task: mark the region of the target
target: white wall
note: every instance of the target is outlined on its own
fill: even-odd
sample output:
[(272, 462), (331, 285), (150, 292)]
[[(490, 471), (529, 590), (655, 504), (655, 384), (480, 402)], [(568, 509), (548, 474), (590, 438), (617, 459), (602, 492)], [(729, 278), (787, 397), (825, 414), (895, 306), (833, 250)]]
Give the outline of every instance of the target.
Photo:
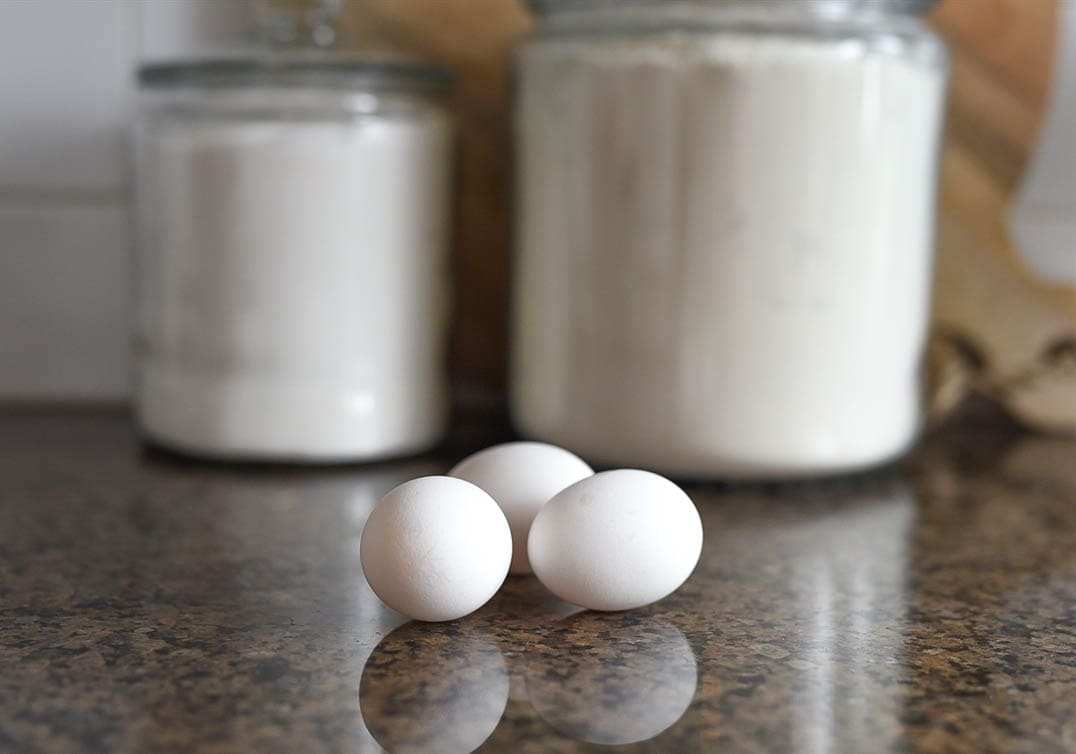
[(0, 399), (122, 400), (128, 388), (126, 316), (130, 290), (129, 193), (125, 131), (134, 110), (134, 69), (141, 60), (207, 54), (242, 42), (251, 33), (248, 0), (0, 0)]

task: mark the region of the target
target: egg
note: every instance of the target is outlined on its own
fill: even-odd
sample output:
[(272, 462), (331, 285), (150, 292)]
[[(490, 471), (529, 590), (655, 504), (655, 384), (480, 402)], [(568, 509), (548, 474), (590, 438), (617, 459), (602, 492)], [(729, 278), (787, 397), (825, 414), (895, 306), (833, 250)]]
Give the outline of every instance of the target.
[(423, 621), (445, 621), (460, 618), (478, 609), (494, 595), (506, 578), (512, 555), (511, 532), (506, 518), (493, 498), (471, 482), (445, 476), (429, 476), (403, 483), (385, 495), (368, 518), (361, 537), (360, 558), (367, 581), (377, 596), (388, 606), (410, 618)]
[(491, 447), (469, 456), (449, 471), (449, 476), (460, 478), (476, 484), (495, 499), (506, 516), (512, 531), (513, 554), (510, 572), (514, 574), (526, 574), (531, 572), (527, 551), (527, 539), (532, 521), (539, 510), (549, 499), (568, 486), (593, 474), (593, 470), (582, 460), (568, 451), (549, 444), (533, 442), (512, 442)]
[(557, 493), (538, 513), (532, 523), (528, 540), (529, 559), (535, 575), (554, 594), (564, 600), (592, 610), (611, 611), (631, 609), (650, 604), (672, 593), (689, 577), (700, 557), (703, 538), (701, 519), (689, 496), (671, 481), (651, 472), (627, 469), (602, 472), (582, 480)]

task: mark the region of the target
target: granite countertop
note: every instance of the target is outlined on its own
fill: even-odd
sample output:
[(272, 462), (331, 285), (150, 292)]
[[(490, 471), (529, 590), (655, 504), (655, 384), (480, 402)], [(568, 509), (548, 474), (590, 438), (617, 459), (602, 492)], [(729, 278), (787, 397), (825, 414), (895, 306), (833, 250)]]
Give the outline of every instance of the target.
[(703, 517), (707, 542), (697, 572), (678, 593), (649, 608), (615, 615), (578, 612), (548, 595), (532, 578), (511, 578), (495, 600), (472, 617), (443, 625), (410, 624), (380, 604), (363, 580), (357, 551), (362, 523), (379, 497), (402, 479), (442, 471), (485, 438), (475, 429), (432, 457), (403, 462), (323, 470), (238, 468), (195, 464), (141, 450), (126, 419), (118, 413), (20, 410), (0, 415), (0, 752), (301, 752), (448, 751), (519, 752), (639, 751), (654, 752), (1074, 752), (1076, 742), (1076, 441), (1025, 437), (1000, 421), (970, 420), (933, 438), (918, 454), (896, 468), (836, 481), (762, 486), (689, 485)]

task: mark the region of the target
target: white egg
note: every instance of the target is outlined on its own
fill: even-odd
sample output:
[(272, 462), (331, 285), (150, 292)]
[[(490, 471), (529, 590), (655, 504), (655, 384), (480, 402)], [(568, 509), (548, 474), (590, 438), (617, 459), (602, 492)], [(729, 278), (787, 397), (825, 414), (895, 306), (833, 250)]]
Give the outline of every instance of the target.
[(480, 488), (464, 480), (443, 476), (430, 476), (409, 481), (391, 490), (379, 503), (369, 517), (362, 533), (360, 548), (362, 568), (372, 589), (386, 605), (411, 618), (424, 621), (445, 621), (463, 617), (485, 604), (496, 592), (506, 578), (512, 554), (511, 535), (507, 520), (494, 500)]
[(532, 572), (527, 555), (527, 539), (532, 521), (539, 510), (549, 499), (568, 486), (593, 474), (593, 470), (583, 461), (570, 452), (552, 445), (534, 442), (512, 442), (491, 447), (469, 456), (449, 471), (449, 475), (472, 482), (487, 492), (497, 501), (508, 520), (512, 531), (513, 554), (510, 572), (514, 574), (524, 574)]
[(582, 480), (555, 495), (539, 512), (532, 523), (528, 543), (529, 560), (537, 577), (550, 591), (564, 600), (592, 610), (612, 611), (631, 609), (652, 603), (672, 593), (689, 577), (700, 557), (703, 537), (701, 519), (691, 499), (674, 483), (656, 474), (639, 470), (617, 470), (599, 473)]

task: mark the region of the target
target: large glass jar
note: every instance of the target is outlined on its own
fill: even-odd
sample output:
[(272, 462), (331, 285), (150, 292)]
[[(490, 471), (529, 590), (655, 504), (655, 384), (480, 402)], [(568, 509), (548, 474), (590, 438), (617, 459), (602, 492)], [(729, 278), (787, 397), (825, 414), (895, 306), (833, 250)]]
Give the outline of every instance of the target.
[(519, 52), (517, 64), (517, 243), (512, 401), (513, 416), (522, 433), (570, 448), (599, 463), (643, 466), (689, 476), (778, 477), (842, 472), (878, 464), (901, 454), (914, 442), (921, 422), (921, 363), (929, 321), (938, 157), (948, 66), (945, 47), (916, 15), (929, 3), (913, 0), (702, 0), (697, 2), (533, 0), (541, 25)]
[(137, 138), (138, 298), (135, 353), (137, 415), (148, 439), (178, 450), (227, 459), (287, 461), (348, 461), (419, 451), (439, 441), (445, 428), (447, 404), (443, 354), (446, 336), (450, 121), (437, 96), (447, 76), (443, 70), (416, 64), (322, 61), (302, 58), (152, 65), (141, 70), (141, 120)]

